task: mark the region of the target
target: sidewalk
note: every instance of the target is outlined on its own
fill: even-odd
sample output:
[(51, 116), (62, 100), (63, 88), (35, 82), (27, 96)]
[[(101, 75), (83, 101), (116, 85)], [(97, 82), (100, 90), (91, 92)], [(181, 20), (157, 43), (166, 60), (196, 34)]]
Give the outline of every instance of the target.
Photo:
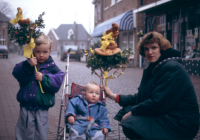
[[(17, 81), (12, 75), (12, 71), (15, 64), (13, 62), (12, 64), (12, 59), (20, 59), (18, 58), (14, 58), (18, 56), (16, 55), (17, 56), (12, 56), (7, 59), (0, 58), (0, 107), (0, 114), (1, 112), (0, 119), (0, 140), (14, 140), (15, 138), (15, 127), (18, 119), (19, 113), (20, 107), (19, 109), (19, 104), (16, 99), (16, 94), (19, 89), (19, 85)], [(49, 109), (49, 125), (48, 140), (54, 140), (56, 139), (58, 119), (59, 119), (60, 103), (61, 103), (60, 99), (56, 98), (56, 103), (54, 107)], [(198, 101), (200, 107), (200, 76), (198, 76), (190, 75), (193, 84), (195, 89)], [(130, 71), (127, 70), (126, 72), (129, 73), (133, 75), (137, 75), (138, 70)], [(200, 138), (200, 130), (195, 139), (193, 140), (199, 140)], [(112, 136), (108, 135), (107, 140), (112, 140)], [(63, 117), (62, 118), (61, 122), (64, 122)], [(116, 126), (116, 129), (118, 129), (118, 126)], [(61, 115), (64, 116), (64, 114)], [(19, 58), (22, 59), (24, 58)]]

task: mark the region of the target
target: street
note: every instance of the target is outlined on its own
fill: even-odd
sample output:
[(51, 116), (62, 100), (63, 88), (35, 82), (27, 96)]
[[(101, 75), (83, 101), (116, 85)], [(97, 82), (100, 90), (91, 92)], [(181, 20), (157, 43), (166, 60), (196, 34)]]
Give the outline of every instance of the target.
[[(16, 95), (19, 89), (19, 85), (16, 79), (12, 75), (12, 71), (16, 63), (18, 63), (26, 59), (25, 57), (14, 54), (9, 54), (9, 59), (0, 58), (0, 65), (1, 63), (0, 72), (0, 107), (1, 105), (0, 112), (1, 112), (0, 119), (0, 140), (11, 140), (15, 139), (15, 127), (18, 119), (19, 113), (20, 107), (19, 109), (19, 104), (16, 99)], [(133, 94), (137, 93), (137, 89), (140, 83), (141, 77), (143, 72), (143, 68), (126, 68), (123, 75), (116, 79), (108, 80), (108, 86), (114, 93), (125, 94)], [(69, 82), (69, 86), (73, 82), (80, 85), (84, 86), (92, 80), (98, 84), (100, 84), (100, 80), (95, 74), (91, 75), (91, 69), (86, 67), (86, 63), (78, 62), (74, 60), (70, 60), (69, 65), (69, 78), (68, 76)], [(63, 87), (62, 86), (60, 90), (56, 95), (56, 101), (55, 106), (49, 109), (49, 127), (48, 140), (55, 140), (57, 132), (57, 128), (60, 108), (62, 91)], [(106, 101), (108, 112), (108, 118), (110, 119), (110, 123), (112, 131), (108, 135), (107, 139), (110, 140), (119, 139), (118, 126), (118, 122), (113, 119), (113, 118), (120, 108), (120, 106), (110, 99), (106, 99)], [(199, 81), (200, 77), (191, 75), (192, 81), (194, 85), (198, 100), (200, 103), (200, 88)], [(65, 71), (65, 67), (68, 61), (61, 62), (57, 55), (53, 55), (52, 57), (59, 68), (63, 71)], [(126, 139), (121, 129), (120, 139)], [(62, 117), (62, 125), (64, 121), (64, 112), (63, 110)], [(194, 140), (196, 140), (200, 138), (199, 132), (197, 136)], [(110, 71), (109, 75), (113, 73)], [(70, 86), (69, 87), (70, 92)]]

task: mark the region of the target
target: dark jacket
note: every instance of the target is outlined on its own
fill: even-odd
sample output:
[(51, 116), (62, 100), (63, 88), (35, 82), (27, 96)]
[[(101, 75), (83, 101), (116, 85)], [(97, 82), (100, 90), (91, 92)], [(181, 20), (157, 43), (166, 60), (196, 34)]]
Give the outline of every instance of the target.
[[(132, 116), (127, 117), (120, 125), (129, 128), (140, 135), (144, 138), (149, 139), (190, 139), (194, 138), (198, 131), (199, 127), (199, 110), (196, 95), (194, 90), (193, 85), (187, 72), (181, 64), (182, 60), (174, 57), (180, 56), (179, 52), (173, 49), (169, 49), (162, 53), (161, 52), (161, 56), (156, 64), (150, 64), (148, 68), (144, 70), (142, 80), (137, 94), (133, 95), (120, 95), (119, 105), (127, 108), (123, 108), (116, 116), (115, 119), (120, 120), (124, 114), (130, 111), (132, 112)], [(172, 59), (165, 59), (170, 58)]]
[[(20, 88), (17, 94), (17, 99), (19, 103), (20, 101), (20, 106), (25, 107), (29, 110), (33, 110), (40, 109), (49, 110), (47, 109), (55, 104), (55, 93), (58, 92), (62, 84), (65, 73), (60, 70), (56, 65), (50, 55), (48, 59), (43, 65), (41, 65), (39, 69), (38, 67), (38, 72), (41, 72), (43, 75), (43, 79), (41, 83), (43, 90), (46, 93), (41, 93), (41, 91), (38, 82), (35, 78), (35, 68), (30, 65), (29, 60), (24, 61), (20, 63), (15, 66), (12, 74), (17, 80), (19, 82)], [(48, 97), (51, 104), (49, 107), (44, 104)], [(44, 99), (42, 98), (44, 95)]]
[[(90, 138), (94, 136), (96, 132), (102, 129), (103, 128), (107, 128), (110, 133), (111, 129), (111, 128), (109, 124), (109, 120), (107, 117), (107, 112), (108, 112), (105, 106), (105, 102), (98, 101), (97, 103), (93, 104), (88, 104), (88, 103), (82, 95), (79, 95), (69, 101), (66, 112), (65, 116), (67, 121), (69, 116), (73, 116), (76, 118), (77, 116), (81, 116), (84, 117), (89, 116), (93, 117), (95, 121), (89, 129), (87, 134)], [(84, 134), (86, 130), (89, 123), (89, 121), (85, 120), (75, 120), (75, 123), (76, 124), (72, 125), (68, 123), (67, 124), (77, 131), (78, 131), (79, 135), (80, 135)]]

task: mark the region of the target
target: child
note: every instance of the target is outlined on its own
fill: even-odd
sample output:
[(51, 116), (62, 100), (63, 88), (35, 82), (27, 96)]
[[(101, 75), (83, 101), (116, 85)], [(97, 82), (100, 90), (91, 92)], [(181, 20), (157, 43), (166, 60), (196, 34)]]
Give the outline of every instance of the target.
[(104, 138), (104, 134), (107, 134), (111, 129), (109, 124), (109, 120), (106, 115), (107, 115), (107, 110), (105, 107), (105, 103), (99, 100), (100, 96), (100, 88), (96, 83), (92, 82), (91, 81), (88, 85), (87, 83), (86, 89), (84, 93), (84, 97), (80, 96), (82, 95), (77, 96), (69, 101), (65, 116), (66, 116), (66, 121), (68, 122), (68, 126), (70, 126), (69, 133), (69, 139), (67, 140), (85, 140), (87, 134), (88, 139), (91, 140), (103, 140)]
[[(50, 55), (51, 51), (51, 41), (48, 36), (44, 35), (40, 35), (35, 41), (36, 46), (33, 51), (34, 57), (31, 58), (18, 64), (14, 67), (13, 74), (19, 83), (20, 87), (17, 95), (17, 99), (20, 104), (20, 115), (16, 127), (16, 140), (47, 140), (48, 132), (48, 111), (49, 107), (53, 107), (55, 103), (55, 93), (58, 92), (62, 84), (65, 73), (60, 70), (55, 64), (55, 63)], [(44, 93), (42, 93), (38, 82), (40, 80)], [(38, 72), (35, 72), (34, 66), (37, 66)]]

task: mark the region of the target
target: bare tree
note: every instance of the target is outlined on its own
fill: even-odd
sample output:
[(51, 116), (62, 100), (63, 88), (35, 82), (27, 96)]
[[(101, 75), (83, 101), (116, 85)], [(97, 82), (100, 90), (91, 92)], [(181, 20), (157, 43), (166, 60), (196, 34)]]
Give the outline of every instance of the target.
[(9, 3), (2, 0), (0, 0), (0, 12), (5, 15), (11, 18), (13, 18), (15, 16), (11, 8), (11, 5)]

